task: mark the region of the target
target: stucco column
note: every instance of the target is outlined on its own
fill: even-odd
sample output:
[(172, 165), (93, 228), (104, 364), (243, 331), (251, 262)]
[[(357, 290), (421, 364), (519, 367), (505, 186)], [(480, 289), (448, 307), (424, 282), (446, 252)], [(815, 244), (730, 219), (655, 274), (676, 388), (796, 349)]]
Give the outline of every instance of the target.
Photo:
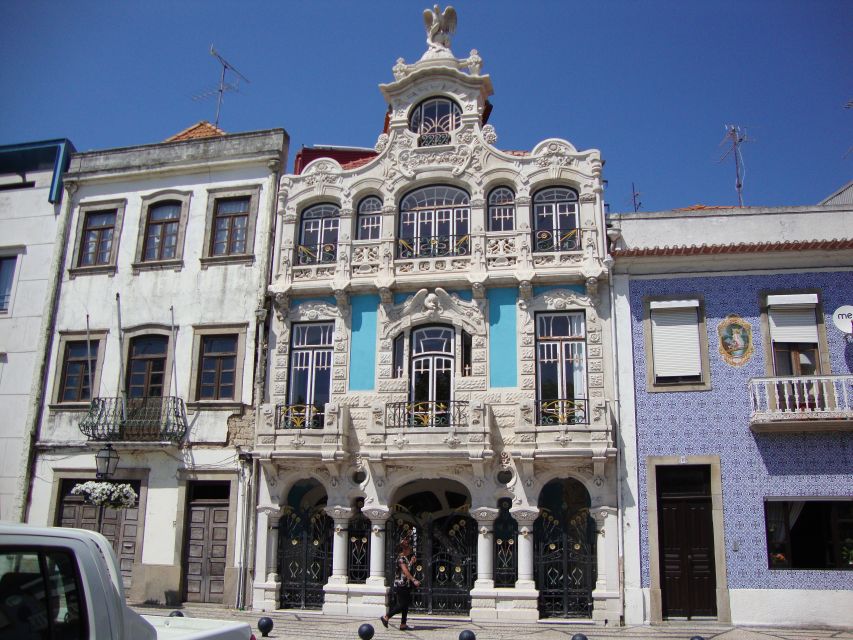
[(346, 584), (348, 580), (347, 570), (348, 564), (347, 534), (348, 528), (348, 523), (352, 513), (352, 508), (337, 506), (335, 507), (326, 507), (325, 511), (333, 520), (332, 572), (329, 583)]
[(258, 505), (257, 510), (255, 576), (253, 587), (253, 606), (254, 610), (269, 611), (278, 608), (280, 584), (279, 577), (276, 571), (276, 564), (278, 533), (278, 520), (280, 516), (280, 507), (272, 505)]
[(595, 521), (596, 535), (596, 546), (597, 578), (593, 592), (593, 619), (598, 621), (610, 618), (618, 612), (619, 586), (617, 511), (614, 507), (603, 506), (590, 509), (590, 514)]
[(477, 579), (474, 585), (474, 589), (489, 589), (494, 587), (493, 573), (494, 545), (494, 538), (493, 533), (494, 523), (499, 513), (497, 508), (482, 507), (471, 510), (471, 514), (477, 523), (478, 538), (477, 545)]
[(374, 507), (366, 509), (362, 508), (362, 512), (371, 522), (370, 547), (370, 574), (366, 584), (385, 587), (385, 533), (386, 523), (391, 514), (389, 509), (382, 507)]
[(510, 512), (518, 523), (518, 540), (517, 544), (518, 562), (518, 578), (516, 584), (516, 589), (535, 589), (534, 572), (534, 546), (533, 523), (539, 515), (538, 509), (524, 508), (520, 509), (511, 509)]

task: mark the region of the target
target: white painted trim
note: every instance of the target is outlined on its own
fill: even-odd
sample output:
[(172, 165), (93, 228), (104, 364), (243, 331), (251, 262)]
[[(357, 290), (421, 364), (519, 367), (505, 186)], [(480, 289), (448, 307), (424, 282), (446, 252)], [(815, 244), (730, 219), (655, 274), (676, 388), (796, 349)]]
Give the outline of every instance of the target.
[(818, 296), (814, 293), (806, 293), (804, 294), (790, 294), (768, 295), (767, 298), (767, 305), (770, 306), (807, 305), (818, 305)]
[(650, 309), (666, 309), (695, 308), (700, 307), (698, 299), (685, 299), (683, 300), (656, 300), (650, 302)]

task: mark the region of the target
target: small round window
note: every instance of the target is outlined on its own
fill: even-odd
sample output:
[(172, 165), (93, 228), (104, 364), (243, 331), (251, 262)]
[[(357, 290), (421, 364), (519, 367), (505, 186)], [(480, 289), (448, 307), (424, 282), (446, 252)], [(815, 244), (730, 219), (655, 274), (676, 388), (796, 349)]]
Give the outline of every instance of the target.
[(421, 103), (412, 111), (409, 121), (409, 129), (418, 135), (418, 146), (432, 146), (451, 143), (450, 133), (458, 128), (461, 122), (461, 109), (456, 103), (447, 98), (431, 98)]
[(513, 479), (513, 474), (511, 470), (507, 469), (503, 469), (497, 473), (496, 478), (498, 483), (506, 485)]

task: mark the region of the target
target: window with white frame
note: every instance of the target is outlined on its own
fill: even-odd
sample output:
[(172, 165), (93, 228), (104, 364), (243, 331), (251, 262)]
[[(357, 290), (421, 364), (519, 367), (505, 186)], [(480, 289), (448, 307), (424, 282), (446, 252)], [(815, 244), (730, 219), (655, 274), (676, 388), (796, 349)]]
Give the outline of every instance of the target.
[(580, 241), (578, 225), (578, 195), (575, 190), (563, 187), (552, 187), (536, 192), (533, 197), (534, 233), (534, 251), (544, 252), (557, 251), (577, 251), (580, 247)]
[(380, 239), (381, 225), (382, 202), (379, 197), (370, 196), (365, 198), (359, 203), (357, 217), (357, 240), (375, 240)]
[(470, 212), (469, 197), (466, 192), (455, 187), (439, 185), (421, 188), (406, 195), (401, 202), (399, 220), (398, 255), (402, 258), (425, 257), (440, 257), (470, 254)]
[(279, 426), (289, 428), (323, 428), (325, 404), (330, 401), (332, 369), (334, 322), (320, 322), (318, 323), (294, 324), (292, 328), (292, 343), (289, 372), (289, 388), (287, 405), (279, 416)]
[(515, 195), (512, 190), (506, 187), (498, 187), (490, 192), (488, 199), (488, 219), (489, 231), (512, 231), (514, 228), (515, 210)]
[(330, 204), (319, 204), (306, 209), (301, 215), (300, 241), (297, 247), (297, 255), (296, 264), (301, 265), (333, 263), (337, 260), (337, 251), (339, 220), (339, 210), (337, 206)]
[(411, 112), (409, 120), (409, 129), (418, 135), (418, 146), (433, 146), (451, 143), (451, 132), (455, 130), (460, 126), (462, 113), (460, 107), (452, 100), (442, 97), (434, 97), (426, 100), (417, 105)]
[(587, 404), (585, 312), (580, 312), (542, 313), (536, 316), (537, 397), (538, 415), (538, 425), (573, 424), (584, 424), (588, 423)]
[(767, 295), (768, 320), (773, 352), (774, 373), (779, 377), (796, 376), (808, 376), (818, 374), (820, 369), (819, 354), (819, 340), (816, 310), (818, 298), (816, 294)]
[(648, 303), (651, 337), (651, 384), (656, 385), (695, 385), (704, 383), (703, 364), (703, 341), (701, 337), (702, 315), (699, 299), (680, 299), (678, 300), (653, 300)]

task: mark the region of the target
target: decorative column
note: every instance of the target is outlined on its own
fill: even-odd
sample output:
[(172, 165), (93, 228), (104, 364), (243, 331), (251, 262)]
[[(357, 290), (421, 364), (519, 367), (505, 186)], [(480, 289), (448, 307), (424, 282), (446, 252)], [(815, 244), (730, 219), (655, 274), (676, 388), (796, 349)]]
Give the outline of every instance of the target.
[(322, 611), (327, 614), (348, 614), (348, 590), (347, 586), (348, 578), (347, 572), (348, 560), (347, 533), (349, 520), (352, 513), (352, 508), (341, 506), (331, 506), (325, 508), (325, 512), (333, 519), (332, 548), (332, 574), (324, 588), (324, 600)]
[(518, 523), (518, 540), (517, 544), (518, 562), (518, 579), (516, 583), (516, 588), (535, 589), (534, 572), (534, 544), (533, 523), (539, 515), (538, 509), (524, 508), (520, 509), (511, 509), (511, 513)]
[(494, 523), (499, 513), (497, 508), (480, 507), (472, 510), (471, 515), (477, 522), (478, 539), (477, 544), (477, 579), (474, 586), (475, 589), (494, 589), (493, 571), (494, 559), (494, 544), (493, 533)]
[(280, 516), (280, 507), (275, 505), (259, 505), (257, 509), (255, 575), (253, 586), (253, 609), (263, 611), (271, 611), (279, 608), (280, 582), (276, 569), (278, 530), (278, 520)]
[(596, 531), (596, 546), (597, 578), (593, 592), (593, 619), (599, 621), (606, 619), (612, 619), (619, 614), (619, 582), (618, 533), (617, 508), (608, 506), (590, 508), (590, 515), (594, 519)]
[(382, 507), (374, 507), (366, 509), (362, 508), (362, 512), (371, 522), (370, 549), (370, 574), (366, 584), (385, 587), (385, 533), (386, 523), (391, 514), (389, 509)]

